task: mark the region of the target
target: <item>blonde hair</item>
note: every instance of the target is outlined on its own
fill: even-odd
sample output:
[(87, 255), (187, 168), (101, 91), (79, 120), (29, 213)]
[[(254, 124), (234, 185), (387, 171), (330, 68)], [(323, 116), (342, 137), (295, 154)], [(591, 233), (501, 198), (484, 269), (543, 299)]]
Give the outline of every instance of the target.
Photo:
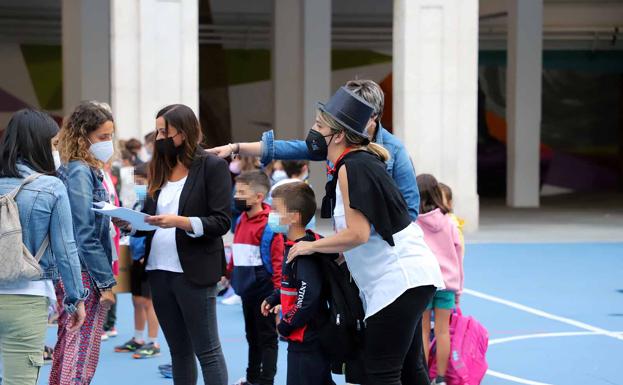
[(65, 163), (75, 160), (82, 161), (94, 168), (102, 168), (104, 163), (96, 159), (90, 151), (91, 144), (88, 139), (88, 135), (99, 128), (100, 126), (108, 121), (114, 122), (111, 112), (99, 103), (89, 101), (81, 103), (64, 122), (59, 134), (57, 146), (62, 160)]
[(390, 158), (390, 153), (382, 146), (376, 143), (370, 141), (366, 138), (357, 134), (350, 130), (345, 128), (345, 127), (326, 112), (319, 110), (319, 118), (322, 123), (331, 129), (332, 133), (336, 134), (344, 132), (346, 142), (349, 146), (358, 147), (379, 157), (383, 162), (387, 162)]

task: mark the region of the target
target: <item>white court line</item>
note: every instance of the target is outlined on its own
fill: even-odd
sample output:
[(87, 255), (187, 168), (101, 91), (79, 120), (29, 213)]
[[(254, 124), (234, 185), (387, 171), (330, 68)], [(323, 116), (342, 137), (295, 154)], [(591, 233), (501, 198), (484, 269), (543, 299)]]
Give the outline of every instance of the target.
[(491, 370), (487, 370), (486, 374), (495, 377), (518, 383), (530, 385), (552, 385), (552, 384), (534, 381), (521, 378), (506, 374), (498, 372)]
[(582, 329), (623, 341), (623, 335), (584, 323), (579, 321), (564, 317), (559, 316), (534, 308), (514, 302), (490, 295), (473, 290), (465, 288), (463, 292), (474, 296), (480, 298), (505, 305), (513, 308), (545, 318), (563, 323)]
[[(583, 332), (566, 332), (544, 333), (538, 333), (525, 335), (521, 335), (508, 337), (500, 338), (489, 340), (488, 346), (521, 340), (531, 339), (548, 338), (564, 337), (579, 336), (587, 336), (604, 335), (601, 333), (585, 331)], [(622, 334), (622, 332), (613, 332), (616, 334)]]

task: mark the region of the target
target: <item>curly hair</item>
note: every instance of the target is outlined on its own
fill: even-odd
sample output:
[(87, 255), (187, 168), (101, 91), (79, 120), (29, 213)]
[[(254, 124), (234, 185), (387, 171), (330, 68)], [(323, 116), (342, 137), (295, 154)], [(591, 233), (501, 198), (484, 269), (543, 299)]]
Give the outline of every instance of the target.
[(75, 160), (83, 161), (93, 168), (99, 168), (103, 167), (103, 163), (95, 158), (89, 150), (91, 144), (88, 139), (88, 135), (99, 128), (100, 126), (108, 121), (114, 122), (111, 111), (100, 103), (89, 101), (80, 104), (64, 122), (59, 134), (58, 143), (58, 148), (61, 158), (64, 163)]

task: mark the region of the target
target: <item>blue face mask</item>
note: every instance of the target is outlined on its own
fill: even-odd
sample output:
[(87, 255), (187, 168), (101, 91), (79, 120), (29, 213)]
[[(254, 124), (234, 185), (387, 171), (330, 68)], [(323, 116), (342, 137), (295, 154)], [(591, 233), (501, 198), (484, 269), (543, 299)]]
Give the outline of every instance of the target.
[(271, 212), (269, 215), (268, 220), (268, 225), (271, 229), (273, 232), (278, 233), (287, 234), (289, 230), (289, 225), (284, 225), (280, 224), (281, 218), (279, 214), (275, 212)]
[(147, 185), (135, 185), (134, 187), (135, 193), (137, 197), (137, 200), (141, 202), (145, 201), (147, 193)]
[(288, 177), (287, 173), (283, 170), (275, 170), (272, 175), (271, 177), (273, 184), (274, 184), (280, 181), (288, 178)]

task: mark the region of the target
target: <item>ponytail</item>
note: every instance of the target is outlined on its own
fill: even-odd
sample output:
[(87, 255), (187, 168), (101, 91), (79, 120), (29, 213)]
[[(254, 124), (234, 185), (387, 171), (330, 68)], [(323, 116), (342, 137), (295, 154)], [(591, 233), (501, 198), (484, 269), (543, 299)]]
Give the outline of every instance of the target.
[(383, 162), (387, 162), (390, 158), (390, 154), (389, 151), (382, 146), (376, 143), (372, 142), (371, 142), (366, 146), (364, 146), (364, 149), (369, 152), (379, 157)]

